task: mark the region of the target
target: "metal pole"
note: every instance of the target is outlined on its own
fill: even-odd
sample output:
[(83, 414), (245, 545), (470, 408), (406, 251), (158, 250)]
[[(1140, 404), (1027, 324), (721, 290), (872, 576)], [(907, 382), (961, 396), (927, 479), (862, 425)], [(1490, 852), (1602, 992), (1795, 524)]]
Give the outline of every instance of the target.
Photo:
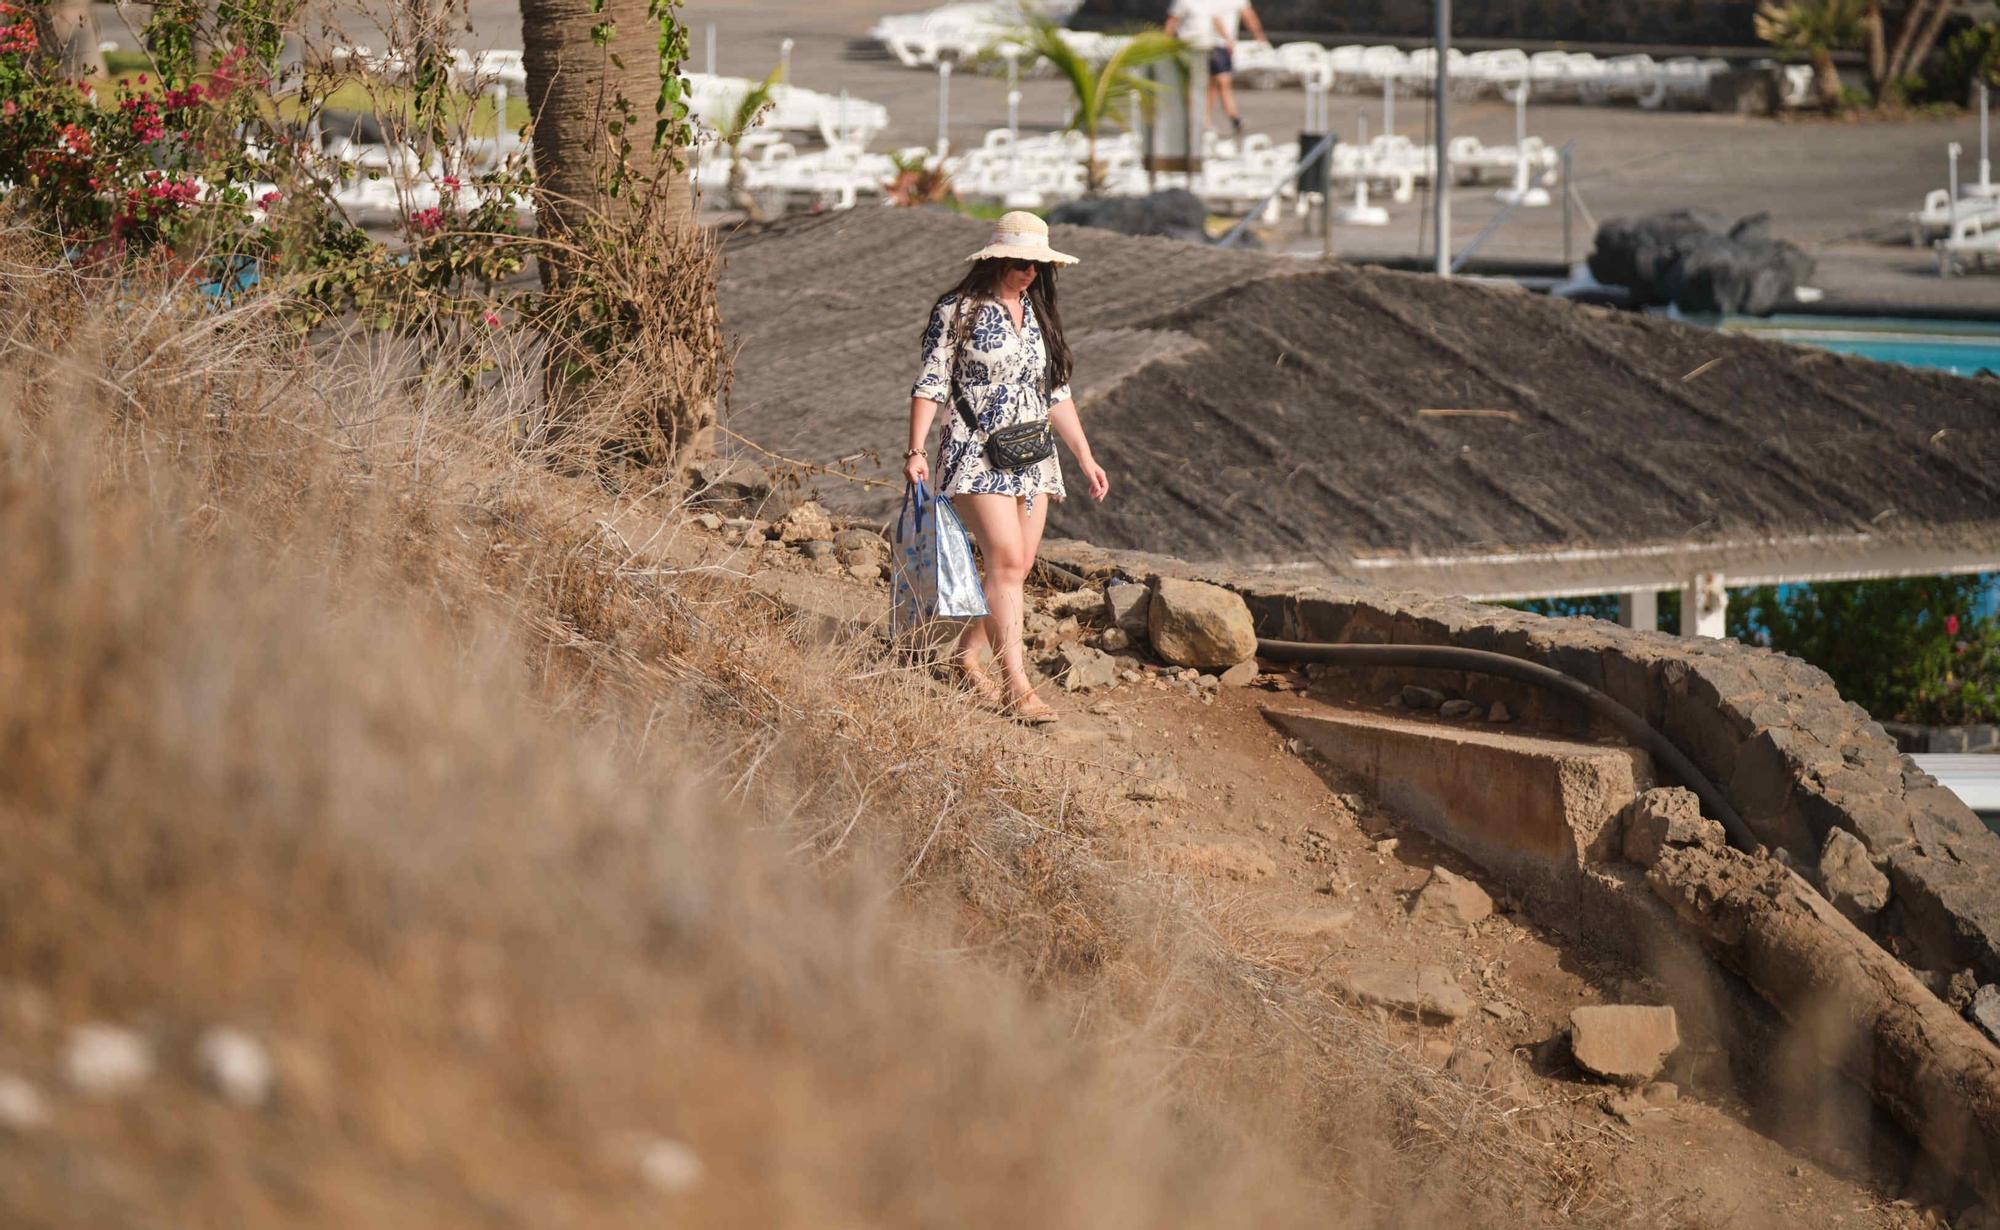
[(1980, 184), (1982, 195), (1990, 195), (1991, 179), (1990, 141), (1989, 136), (1989, 89), (1987, 83), (1982, 79), (1977, 82), (1979, 105), (1980, 133), (1980, 160), (1979, 164)]
[(1450, 191), (1453, 179), (1450, 166), (1448, 129), (1449, 57), (1451, 46), (1451, 0), (1436, 0), (1436, 45), (1435, 124), (1435, 166), (1433, 188), (1433, 232), (1435, 247), (1435, 270), (1439, 276), (1450, 277), (1451, 241)]
[(949, 61), (941, 61), (938, 66), (939, 80), (939, 106), (937, 151), (940, 167), (948, 152), (949, 89), (952, 66)]
[(1566, 276), (1573, 265), (1572, 194), (1569, 188), (1572, 182), (1572, 170), (1573, 154), (1570, 145), (1566, 143), (1560, 156), (1560, 172), (1563, 188), (1562, 231), (1563, 264)]
[(787, 37), (781, 41), (780, 81), (789, 82), (791, 78), (790, 65), (794, 42), (793, 38)]
[(1962, 147), (1956, 142), (1950, 142), (1947, 147), (1948, 162), (1949, 202), (1948, 222), (1951, 238), (1956, 238), (1956, 224), (1958, 209), (1958, 163)]

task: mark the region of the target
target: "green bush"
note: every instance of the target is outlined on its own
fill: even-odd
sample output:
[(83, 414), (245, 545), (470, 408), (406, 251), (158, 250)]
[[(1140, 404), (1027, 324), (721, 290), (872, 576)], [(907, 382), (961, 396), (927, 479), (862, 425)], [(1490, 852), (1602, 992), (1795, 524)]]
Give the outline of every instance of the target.
[(2000, 620), (1972, 616), (1988, 580), (1970, 575), (1756, 587), (1731, 595), (1729, 634), (1802, 658), (1828, 672), (1845, 698), (1860, 704), (1878, 719), (1940, 724), (2000, 721)]

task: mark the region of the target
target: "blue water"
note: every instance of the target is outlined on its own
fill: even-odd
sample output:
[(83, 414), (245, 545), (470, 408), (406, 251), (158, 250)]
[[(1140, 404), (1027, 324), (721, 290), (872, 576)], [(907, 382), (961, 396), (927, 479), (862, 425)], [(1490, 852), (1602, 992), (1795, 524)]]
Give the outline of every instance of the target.
[(1780, 315), (1766, 319), (1730, 318), (1721, 324), (1722, 329), (1771, 340), (1791, 342), (1882, 361), (1975, 377), (1984, 369), (2000, 374), (2000, 324), (1985, 322), (1932, 321), (1882, 317), (1817, 317)]

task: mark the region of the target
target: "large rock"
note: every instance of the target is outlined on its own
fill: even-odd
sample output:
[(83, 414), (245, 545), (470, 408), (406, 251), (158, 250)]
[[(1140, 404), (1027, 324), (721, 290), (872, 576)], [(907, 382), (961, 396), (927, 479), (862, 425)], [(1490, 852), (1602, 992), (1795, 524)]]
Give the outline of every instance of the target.
[(1149, 610), (1148, 634), (1156, 654), (1174, 665), (1207, 669), (1227, 668), (1254, 656), (1257, 640), (1252, 617), (1243, 599), (1232, 591), (1206, 583), (1161, 577), (1154, 584)]
[(1473, 1011), (1473, 1002), (1446, 970), (1438, 967), (1395, 964), (1371, 964), (1357, 967), (1337, 984), (1347, 995), (1362, 1002), (1424, 1019), (1456, 1020)]
[(1137, 197), (1107, 197), (1085, 198), (1060, 204), (1048, 214), (1048, 222), (1053, 225), (1078, 225), (1110, 230), (1131, 236), (1159, 236), (1201, 243), (1210, 242), (1205, 227), (1208, 210), (1200, 198), (1183, 189), (1168, 189)]
[(1698, 797), (1681, 786), (1649, 789), (1627, 806), (1623, 818), (1623, 851), (1626, 858), (1643, 866), (1653, 865), (1665, 847), (1698, 845), (1718, 848), (1726, 844), (1726, 835), (1720, 823), (1701, 816)]
[(1571, 1050), (1579, 1065), (1592, 1074), (1621, 1084), (1640, 1085), (1656, 1077), (1665, 1061), (1681, 1043), (1674, 1008), (1627, 1005), (1595, 1005), (1576, 1008), (1571, 1015)]
[(1855, 836), (1841, 829), (1829, 830), (1819, 856), (1818, 865), (1821, 887), (1828, 899), (1844, 914), (1858, 924), (1864, 924), (1888, 904), (1891, 888), (1888, 878), (1872, 861), (1865, 846)]
[(1686, 312), (1767, 315), (1794, 300), (1796, 289), (1810, 278), (1814, 264), (1801, 248), (1773, 237), (1767, 215), (1752, 215), (1731, 226), (1710, 211), (1681, 209), (1634, 219), (1612, 219), (1601, 226), (1588, 262), (1593, 276), (1602, 283), (1627, 287), (1638, 306), (1673, 304)]
[(1477, 884), (1442, 867), (1433, 867), (1430, 878), (1412, 901), (1411, 912), (1413, 920), (1420, 924), (1445, 926), (1461, 930), (1470, 927), (1493, 914), (1493, 905), (1489, 895)]

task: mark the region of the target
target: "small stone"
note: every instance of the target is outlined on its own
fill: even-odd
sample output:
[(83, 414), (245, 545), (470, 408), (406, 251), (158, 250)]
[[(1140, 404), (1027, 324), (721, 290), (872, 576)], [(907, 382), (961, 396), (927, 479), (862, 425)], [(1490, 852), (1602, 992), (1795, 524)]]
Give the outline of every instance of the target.
[(1501, 724), (1511, 722), (1514, 716), (1506, 704), (1500, 701), (1495, 701), (1487, 711), (1486, 720), (1491, 723)]
[(1104, 590), (1104, 603), (1105, 617), (1110, 626), (1122, 630), (1133, 644), (1143, 640), (1148, 634), (1151, 592), (1147, 586), (1128, 582), (1114, 582)]
[(885, 541), (879, 532), (855, 527), (851, 527), (837, 531), (832, 540), (837, 550), (845, 551), (869, 550), (882, 554), (886, 549)]
[(1968, 1012), (1976, 999), (1979, 986), (1976, 978), (1970, 970), (1961, 969), (1952, 973), (1947, 980), (1943, 997), (1949, 1006), (1955, 1011), (1963, 1013)]
[(1229, 687), (1244, 687), (1250, 685), (1258, 677), (1258, 667), (1255, 659), (1247, 659), (1225, 670), (1218, 678), (1221, 685)]
[(718, 514), (711, 512), (704, 512), (693, 516), (692, 521), (701, 528), (712, 532), (722, 530), (725, 520)]
[(1666, 846), (1703, 846), (1719, 850), (1727, 844), (1721, 824), (1701, 816), (1698, 797), (1681, 786), (1649, 789), (1627, 806), (1621, 816), (1624, 828), (1622, 849), (1628, 860), (1651, 867)]
[(1864, 924), (1888, 904), (1891, 888), (1889, 880), (1869, 857), (1866, 847), (1852, 833), (1836, 828), (1829, 830), (1819, 855), (1818, 864), (1820, 885), (1828, 900), (1853, 922)]
[(93, 1096), (115, 1096), (129, 1091), (146, 1082), (154, 1071), (154, 1060), (151, 1046), (143, 1036), (134, 1031), (111, 1025), (94, 1023), (78, 1026), (71, 1031), (62, 1058), (62, 1069), (69, 1084), (80, 1092)]
[(679, 1141), (667, 1138), (658, 1138), (647, 1143), (641, 1150), (638, 1167), (641, 1177), (654, 1188), (667, 1194), (676, 1194), (688, 1191), (699, 1185), (705, 1174), (705, 1168), (699, 1157), (691, 1148)]
[(1493, 908), (1490, 896), (1477, 884), (1442, 867), (1434, 867), (1429, 879), (1413, 900), (1410, 911), (1414, 922), (1425, 925), (1441, 925), (1463, 930), (1492, 915)]
[(1273, 934), (1283, 937), (1297, 939), (1324, 939), (1343, 932), (1351, 925), (1355, 915), (1353, 909), (1323, 908), (1302, 911), (1273, 919), (1266, 925)]
[(1454, 1050), (1445, 1066), (1447, 1072), (1464, 1083), (1475, 1085), (1481, 1084), (1497, 1060), (1493, 1054), (1482, 1049), (1466, 1047)]
[(879, 580), (883, 574), (882, 566), (872, 563), (859, 563), (851, 565), (847, 568), (847, 574), (858, 581), (871, 582)]
[(1134, 683), (1141, 682), (1145, 677), (1140, 671), (1128, 668), (1120, 671), (1120, 679), (1127, 683)]
[(1133, 760), (1128, 769), (1131, 779), (1126, 788), (1126, 798), (1137, 801), (1168, 802), (1184, 801), (1187, 797), (1186, 787), (1172, 761), (1162, 758)]
[(1412, 685), (1404, 685), (1398, 695), (1404, 707), (1419, 710), (1436, 710), (1445, 702), (1443, 693), (1435, 689)]
[(1219, 685), (1219, 679), (1217, 675), (1203, 673), (1196, 676), (1194, 683), (1197, 689), (1205, 691), (1215, 690)]
[(1176, 871), (1241, 881), (1259, 880), (1275, 874), (1276, 862), (1270, 855), (1247, 841), (1227, 839), (1207, 842), (1186, 842), (1166, 847), (1163, 852), (1167, 864)]
[(1147, 634), (1155, 652), (1166, 661), (1187, 667), (1224, 668), (1254, 656), (1257, 639), (1248, 606), (1239, 594), (1212, 584), (1164, 577), (1157, 580), (1149, 606)]
[(1641, 1085), (1656, 1077), (1666, 1059), (1680, 1044), (1674, 1008), (1631, 1005), (1593, 1005), (1576, 1008), (1571, 1015), (1571, 1050), (1579, 1065), (1596, 1076), (1621, 1084)]
[(228, 1101), (243, 1107), (259, 1107), (268, 1100), (275, 1078), (274, 1066), (268, 1052), (258, 1040), (245, 1032), (231, 1027), (213, 1027), (204, 1033), (197, 1046), (197, 1056), (202, 1073), (211, 1086)]
[(769, 474), (754, 464), (746, 461), (710, 457), (692, 468), (690, 499), (696, 505), (711, 506), (724, 510), (756, 511), (772, 498), (774, 488)]
[(1048, 595), (1042, 602), (1043, 608), (1056, 617), (1074, 617), (1084, 621), (1101, 623), (1105, 621), (1104, 601), (1096, 590), (1084, 589)]
[(1474, 717), (1481, 711), (1474, 701), (1463, 699), (1446, 700), (1437, 708), (1441, 717), (1453, 720), (1459, 720)]
[(831, 540), (811, 540), (798, 543), (798, 551), (809, 559), (816, 560), (831, 558), (835, 552), (835, 548)]
[(1481, 1005), (1483, 1012), (1497, 1020), (1504, 1021), (1513, 1019), (1518, 1013), (1512, 1006), (1500, 1001), (1489, 1001)]
[(2000, 1044), (2000, 986), (1990, 984), (1979, 988), (1966, 1011), (1966, 1016), (1983, 1030), (1996, 1044)]
[(1338, 981), (1339, 987), (1351, 998), (1419, 1018), (1455, 1020), (1472, 1011), (1472, 1003), (1448, 972), (1439, 967), (1392, 964), (1373, 964), (1357, 967), (1345, 978)]
[(1071, 692), (1094, 688), (1112, 686), (1116, 681), (1116, 661), (1101, 651), (1078, 642), (1062, 644), (1058, 650), (1058, 674), (1064, 689)]
[(1672, 1081), (1653, 1081), (1644, 1087), (1642, 1095), (1649, 1104), (1659, 1108), (1676, 1104), (1679, 1098), (1678, 1086)]
[[(1118, 652), (1129, 648), (1131, 641), (1129, 635), (1121, 628), (1114, 626), (1100, 632), (1097, 638), (1098, 648), (1108, 652)], [(1136, 676), (1136, 672), (1126, 671), (1125, 674)]]
[(834, 529), (832, 522), (825, 510), (817, 502), (807, 501), (792, 509), (776, 522), (779, 539), (788, 544), (826, 539), (830, 550)]
[(22, 1134), (47, 1124), (49, 1116), (46, 1104), (36, 1087), (25, 1079), (11, 1074), (0, 1074), (0, 1130)]
[(1401, 840), (1393, 837), (1375, 841), (1374, 848), (1376, 854), (1386, 856), (1392, 854), (1398, 849)]

